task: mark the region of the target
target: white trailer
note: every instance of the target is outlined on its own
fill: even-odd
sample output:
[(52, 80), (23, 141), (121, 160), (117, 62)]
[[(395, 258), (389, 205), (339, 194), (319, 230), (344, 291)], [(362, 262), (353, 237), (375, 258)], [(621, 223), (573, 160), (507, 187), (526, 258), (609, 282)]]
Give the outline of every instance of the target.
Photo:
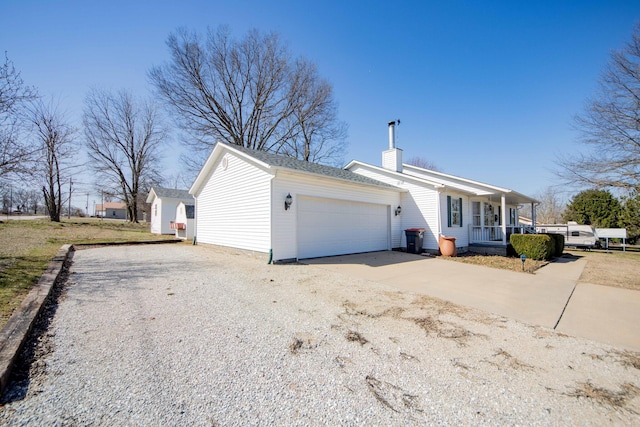
[(595, 229), (589, 225), (581, 225), (571, 221), (566, 224), (536, 224), (536, 231), (539, 233), (546, 233), (561, 234), (565, 236), (565, 246), (569, 246), (579, 248), (590, 249), (598, 246), (598, 238)]

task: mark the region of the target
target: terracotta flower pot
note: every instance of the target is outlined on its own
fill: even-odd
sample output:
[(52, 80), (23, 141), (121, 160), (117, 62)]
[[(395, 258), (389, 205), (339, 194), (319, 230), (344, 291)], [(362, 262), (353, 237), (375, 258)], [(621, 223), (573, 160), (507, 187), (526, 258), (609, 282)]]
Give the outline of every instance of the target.
[(455, 243), (456, 239), (455, 237), (439, 236), (439, 248), (442, 256), (446, 256), (455, 257), (457, 252), (456, 251), (456, 247)]

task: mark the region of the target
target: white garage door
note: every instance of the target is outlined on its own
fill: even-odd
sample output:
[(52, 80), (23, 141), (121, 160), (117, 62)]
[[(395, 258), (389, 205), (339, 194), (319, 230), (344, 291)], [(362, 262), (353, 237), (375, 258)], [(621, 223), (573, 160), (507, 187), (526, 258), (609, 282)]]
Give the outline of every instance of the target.
[(389, 236), (388, 206), (384, 205), (344, 201), (332, 199), (298, 197), (298, 259), (384, 250), (390, 249)]

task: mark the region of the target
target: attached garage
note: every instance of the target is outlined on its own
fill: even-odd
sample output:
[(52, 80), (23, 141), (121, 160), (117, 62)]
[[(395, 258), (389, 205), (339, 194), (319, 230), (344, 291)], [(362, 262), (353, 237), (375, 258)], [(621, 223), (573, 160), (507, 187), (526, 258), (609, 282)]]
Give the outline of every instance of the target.
[(218, 142), (189, 192), (195, 196), (196, 226), (196, 239), (198, 243), (229, 246), (268, 254), (271, 261), (289, 261), (299, 259), (386, 250), (399, 246), (401, 232), (400, 227), (401, 217), (392, 213), (400, 204), (402, 189), (346, 170), (308, 162)]
[(298, 227), (297, 231), (298, 257), (302, 259), (333, 255), (367, 252), (391, 249), (390, 236), (390, 209), (388, 205), (358, 202), (324, 198), (306, 197), (300, 196), (298, 200), (297, 221)]

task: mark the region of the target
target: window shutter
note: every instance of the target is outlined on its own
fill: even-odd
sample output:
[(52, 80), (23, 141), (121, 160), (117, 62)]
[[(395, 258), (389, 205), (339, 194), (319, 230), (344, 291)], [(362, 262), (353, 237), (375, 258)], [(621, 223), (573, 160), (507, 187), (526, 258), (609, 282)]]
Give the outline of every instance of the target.
[(447, 196), (447, 211), (448, 227), (451, 227), (451, 196)]
[(462, 198), (459, 198), (459, 213), (460, 227), (463, 227), (463, 219)]

